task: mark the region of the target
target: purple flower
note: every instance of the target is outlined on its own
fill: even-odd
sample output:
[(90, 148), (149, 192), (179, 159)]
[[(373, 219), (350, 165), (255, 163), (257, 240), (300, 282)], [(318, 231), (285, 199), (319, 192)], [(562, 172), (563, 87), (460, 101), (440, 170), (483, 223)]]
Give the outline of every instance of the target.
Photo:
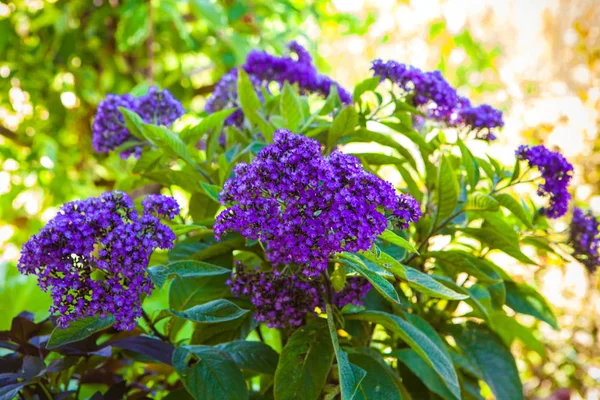
[(581, 208), (574, 208), (573, 213), (573, 217), (570, 226), (570, 230), (569, 241), (574, 250), (573, 257), (585, 265), (589, 272), (593, 273), (597, 268), (600, 263), (599, 245), (600, 239), (598, 238), (599, 230), (599, 225), (598, 221), (591, 211), (584, 212)]
[(503, 126), (502, 112), (488, 105), (472, 106), (469, 100), (458, 95), (455, 89), (447, 82), (439, 71), (424, 72), (415, 67), (393, 61), (374, 60), (371, 68), (375, 76), (379, 76), (383, 80), (389, 80), (398, 86), (410, 104), (421, 109), (430, 119), (442, 122), (450, 126), (464, 127), (471, 131), (475, 132), (477, 139), (492, 140), (496, 138), (492, 130)]
[(536, 167), (541, 173), (544, 183), (540, 184), (538, 188), (538, 195), (551, 197), (549, 206), (543, 210), (544, 214), (550, 218), (558, 218), (562, 216), (567, 212), (569, 203), (571, 196), (568, 190), (568, 186), (572, 177), (573, 167), (560, 153), (551, 151), (542, 145), (532, 147), (523, 145), (516, 150), (516, 155), (519, 160), (527, 160), (529, 167)]
[(32, 236), (22, 249), (18, 267), (20, 273), (38, 275), (38, 285), (45, 291), (50, 290), (53, 301), (51, 312), (60, 314), (57, 321), (59, 326), (66, 327), (73, 321), (90, 316), (103, 317), (112, 314), (116, 318), (115, 328), (121, 330), (132, 330), (136, 325), (135, 319), (141, 316), (141, 296), (150, 294), (153, 286), (146, 272), (150, 255), (155, 248), (170, 249), (175, 239), (173, 232), (151, 213), (161, 214), (171, 217), (179, 210), (174, 200), (163, 196), (154, 196), (144, 201), (145, 214), (139, 217), (130, 198), (124, 193), (115, 191), (105, 193), (99, 197), (66, 203), (54, 218), (36, 235)]
[(492, 132), (493, 129), (503, 127), (504, 125), (501, 111), (494, 108), (486, 104), (475, 107), (467, 107), (459, 111), (465, 125), (470, 126), (472, 130), (477, 132), (477, 138), (485, 140), (495, 140), (496, 136)]
[(365, 297), (372, 287), (371, 283), (362, 277), (348, 277), (346, 280), (346, 285), (340, 292), (334, 293), (333, 303), (340, 309), (349, 304), (360, 306), (364, 305), (362, 299)]
[(376, 237), (386, 229), (389, 222), (403, 228), (420, 217), (419, 207), (412, 197), (396, 193), (391, 184), (364, 170), (356, 158), (336, 151), (326, 158), (321, 155), (320, 144), (315, 140), (294, 134), (287, 130), (281, 129), (274, 134), (274, 143), (264, 148), (249, 165), (244, 163), (238, 164), (234, 171), (235, 177), (227, 181), (221, 193), (221, 203), (229, 207), (218, 215), (214, 227), (216, 236), (220, 237), (227, 232), (235, 231), (252, 240), (259, 240), (265, 244), (267, 258), (276, 265), (300, 264), (305, 275), (314, 276), (325, 270), (330, 256), (341, 251), (356, 252), (371, 248)]
[(125, 159), (132, 155), (139, 157), (142, 151), (142, 142), (130, 133), (125, 124), (124, 119), (119, 106), (138, 113), (144, 122), (170, 127), (172, 123), (184, 114), (183, 107), (171, 94), (168, 90), (159, 91), (156, 87), (150, 87), (146, 95), (136, 98), (129, 94), (119, 95), (109, 94), (99, 105), (92, 126), (92, 142), (95, 151), (105, 153), (112, 151), (128, 141), (137, 142), (141, 144), (121, 152), (120, 156)]
[(309, 279), (305, 277), (288, 274), (283, 274), (276, 270), (268, 272), (263, 272), (256, 270), (249, 270), (242, 264), (236, 262), (236, 269), (228, 283), (233, 294), (238, 297), (244, 296), (248, 297), (255, 308), (255, 319), (260, 322), (264, 322), (271, 328), (285, 328), (289, 326), (301, 326), (304, 322), (304, 317), (308, 314), (315, 314), (315, 307), (322, 307), (322, 302), (319, 293), (321, 281), (317, 279)]
[[(254, 50), (249, 53), (245, 63), (242, 67), (248, 74), (257, 92), (261, 98), (261, 87), (267, 88), (272, 81), (282, 86), (285, 82), (298, 85), (300, 91), (305, 94), (315, 93), (325, 97), (329, 95), (332, 86), (336, 87), (341, 101), (346, 104), (352, 104), (352, 98), (351, 94), (334, 81), (325, 75), (319, 74), (312, 62), (312, 58), (306, 49), (295, 41), (288, 44), (290, 51), (296, 55), (297, 60), (289, 56), (279, 57), (263, 51)], [(238, 107), (237, 92), (237, 69), (233, 69), (222, 77), (215, 87), (213, 94), (207, 101), (204, 111), (211, 113), (227, 108)], [(225, 125), (235, 125), (240, 126), (243, 122), (243, 114), (241, 110), (237, 110), (225, 121)]]

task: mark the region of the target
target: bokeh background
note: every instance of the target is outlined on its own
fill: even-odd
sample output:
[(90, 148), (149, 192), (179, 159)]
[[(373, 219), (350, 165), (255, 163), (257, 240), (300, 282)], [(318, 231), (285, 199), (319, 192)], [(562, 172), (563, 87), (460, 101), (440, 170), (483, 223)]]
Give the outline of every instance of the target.
[[(317, 59), (318, 66), (348, 87), (369, 76), (369, 62), (375, 58), (393, 59), (427, 69), (440, 69), (449, 81), (476, 102), (487, 102), (504, 111), (506, 125), (498, 141), (485, 150), (510, 164), (518, 143), (541, 144), (559, 148), (575, 165), (574, 194), (578, 202), (600, 214), (600, 1), (594, 0), (226, 0), (0, 0), (0, 330), (8, 328), (11, 318), (23, 310), (34, 311), (39, 318), (46, 316), (50, 299), (35, 286), (35, 280), (19, 276), (16, 267), (20, 246), (56, 213), (57, 206), (67, 201), (91, 196), (112, 188), (123, 169), (119, 158), (94, 155), (91, 148), (91, 123), (97, 104), (106, 94), (142, 91), (151, 83), (168, 88), (190, 111), (187, 119), (199, 114), (219, 75), (242, 62), (250, 49), (258, 47), (281, 53), (287, 40), (296, 39), (307, 45)], [(520, 279), (538, 287), (554, 307), (562, 329), (557, 331), (524, 316), (523, 321), (545, 345), (536, 351), (513, 345), (528, 398), (554, 398), (558, 389), (570, 388), (572, 399), (600, 399), (600, 297), (598, 276), (590, 276), (581, 265), (548, 258), (541, 267), (503, 265)]]

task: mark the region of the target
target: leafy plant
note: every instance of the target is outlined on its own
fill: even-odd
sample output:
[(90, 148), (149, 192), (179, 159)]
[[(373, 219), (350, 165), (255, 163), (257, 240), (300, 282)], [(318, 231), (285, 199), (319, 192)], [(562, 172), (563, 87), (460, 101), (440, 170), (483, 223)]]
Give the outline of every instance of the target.
[[(471, 140), (492, 140), (502, 124), (500, 113), (489, 106), (472, 106), (438, 75), (395, 63), (374, 62), (375, 76), (357, 84), (352, 95), (330, 79), (326, 86), (302, 48), (295, 44), (289, 57), (277, 57), (261, 52), (253, 53), (215, 96), (232, 95), (234, 108), (213, 109), (198, 124), (185, 127), (179, 132), (143, 121), (137, 110), (122, 108), (122, 124), (142, 151), (117, 187), (132, 193), (148, 187), (177, 196), (183, 210), (169, 228), (177, 237), (172, 250), (153, 254), (145, 278), (168, 297), (166, 304), (151, 297), (145, 300), (138, 326), (128, 332), (109, 315), (92, 316), (55, 328), (56, 317), (36, 324), (28, 313), (15, 318), (10, 331), (2, 332), (2, 397), (59, 398), (91, 396), (95, 398), (296, 399), (480, 399), (491, 392), (497, 399), (523, 399), (520, 377), (509, 346), (517, 339), (534, 351), (544, 352), (543, 346), (514, 316), (525, 313), (557, 329), (557, 322), (547, 302), (532, 286), (514, 280), (496, 261), (501, 253), (522, 264), (538, 264), (538, 253), (568, 256), (562, 235), (553, 232), (549, 218), (564, 215), (571, 166), (557, 153), (534, 147), (519, 149), (517, 162), (508, 169), (495, 159), (471, 153)], [(538, 193), (550, 197), (550, 207), (537, 208), (531, 199), (517, 199), (511, 188), (534, 181), (543, 185)], [(253, 56), (262, 57), (262, 68), (252, 69)], [(396, 189), (382, 178), (398, 175)], [(90, 259), (105, 257), (101, 251), (88, 253)], [(391, 81), (392, 89), (385, 92), (382, 80)]]

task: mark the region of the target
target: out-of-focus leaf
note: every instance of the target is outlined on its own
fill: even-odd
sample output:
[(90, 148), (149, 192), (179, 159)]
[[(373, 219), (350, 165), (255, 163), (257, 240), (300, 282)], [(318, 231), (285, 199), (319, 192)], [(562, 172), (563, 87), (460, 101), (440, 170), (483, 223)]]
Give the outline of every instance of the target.
[(514, 282), (505, 282), (506, 288), (506, 304), (516, 312), (533, 316), (538, 319), (547, 323), (553, 328), (557, 330), (559, 329), (557, 320), (551, 308), (551, 307), (542, 295), (532, 287), (526, 284), (521, 284)]

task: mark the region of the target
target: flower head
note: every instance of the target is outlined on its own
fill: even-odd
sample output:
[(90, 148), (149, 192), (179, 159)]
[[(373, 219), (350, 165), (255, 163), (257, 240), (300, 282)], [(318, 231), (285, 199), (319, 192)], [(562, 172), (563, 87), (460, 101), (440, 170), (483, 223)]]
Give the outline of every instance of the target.
[(315, 313), (315, 308), (321, 305), (321, 299), (319, 294), (320, 280), (312, 280), (305, 277), (287, 274), (283, 274), (276, 270), (268, 272), (263, 272), (255, 270), (248, 270), (242, 263), (236, 263), (236, 269), (228, 283), (233, 294), (239, 297), (243, 295), (249, 298), (255, 308), (255, 317), (257, 321), (266, 323), (271, 328), (284, 328), (290, 326), (299, 326), (303, 324), (305, 315)]
[[(352, 104), (352, 98), (351, 94), (330, 78), (325, 75), (319, 74), (308, 51), (298, 43), (294, 41), (288, 44), (289, 49), (297, 57), (285, 56), (281, 57), (270, 54), (264, 51), (252, 50), (248, 55), (242, 68), (247, 72), (258, 94), (262, 98), (260, 87), (268, 88), (269, 84), (273, 82), (283, 86), (285, 82), (298, 85), (300, 91), (305, 94), (314, 93), (325, 97), (329, 95), (332, 86), (336, 87), (341, 101), (346, 104)], [(207, 101), (204, 111), (211, 113), (227, 108), (239, 106), (237, 96), (237, 69), (233, 69), (222, 77), (215, 87), (213, 94)], [(227, 118), (224, 125), (241, 125), (243, 121), (243, 112), (238, 110)]]
[(538, 186), (538, 195), (550, 197), (549, 207), (543, 210), (544, 214), (550, 218), (558, 218), (562, 216), (567, 212), (569, 203), (571, 196), (568, 190), (568, 186), (572, 177), (573, 167), (560, 152), (554, 152), (541, 145), (530, 147), (531, 146), (521, 145), (516, 152), (516, 155), (519, 160), (526, 160), (529, 166), (537, 168), (541, 173), (544, 182)]
[(141, 297), (150, 293), (153, 286), (146, 272), (149, 256), (155, 248), (170, 249), (176, 236), (152, 212), (170, 217), (179, 210), (174, 200), (161, 196), (155, 196), (145, 204), (146, 212), (139, 218), (131, 200), (125, 193), (115, 191), (105, 193), (99, 197), (66, 203), (58, 213), (38, 234), (33, 236), (23, 247), (18, 266), (20, 273), (38, 275), (38, 285), (45, 291), (50, 290), (53, 301), (51, 312), (59, 314), (58, 326), (66, 327), (73, 321), (90, 316), (103, 317), (112, 314), (116, 318), (115, 329), (130, 330), (136, 326), (135, 319), (141, 315)]
[(139, 157), (142, 151), (142, 144), (128, 129), (125, 125), (124, 117), (118, 107), (122, 107), (137, 113), (144, 122), (159, 125), (171, 126), (173, 122), (184, 114), (183, 107), (171, 94), (168, 90), (159, 91), (156, 87), (150, 87), (146, 95), (136, 98), (129, 94), (119, 95), (109, 94), (99, 105), (92, 126), (92, 142), (95, 151), (105, 153), (112, 151), (128, 141), (141, 143), (140, 145), (134, 146), (120, 153), (121, 157), (125, 159), (132, 155)]
[(350, 304), (360, 306), (364, 305), (363, 299), (372, 288), (372, 284), (364, 278), (356, 276), (357, 277), (348, 277), (346, 280), (346, 286), (339, 292), (333, 294), (333, 301), (338, 308), (342, 308), (346, 305)]
[(586, 212), (579, 208), (574, 208), (573, 213), (573, 217), (570, 226), (570, 232), (569, 241), (574, 250), (573, 256), (583, 264), (584, 264), (590, 273), (594, 272), (600, 264), (600, 258), (599, 249), (600, 245), (599, 230), (599, 222), (590, 210)]
[(233, 230), (252, 240), (258, 240), (266, 244), (266, 255), (275, 265), (298, 264), (306, 276), (314, 276), (325, 270), (330, 256), (341, 251), (355, 252), (369, 249), (377, 236), (385, 230), (389, 222), (396, 223), (402, 228), (417, 220), (420, 215), (418, 204), (409, 196), (396, 193), (391, 184), (364, 170), (356, 158), (336, 151), (326, 158), (321, 155), (320, 144), (315, 140), (294, 134), (281, 128), (274, 134), (274, 143), (262, 149), (250, 164), (238, 164), (234, 171), (235, 177), (225, 183), (221, 196), (221, 203), (229, 207), (217, 217), (214, 229), (217, 237)]
[(391, 81), (401, 89), (401, 93), (412, 105), (421, 109), (429, 118), (446, 124), (450, 126), (463, 127), (475, 133), (478, 139), (493, 140), (497, 137), (491, 131), (503, 126), (502, 112), (488, 105), (472, 106), (470, 101), (466, 98), (458, 95), (455, 89), (445, 79), (439, 71), (425, 72), (415, 67), (393, 61), (373, 60), (372, 68), (374, 75)]

